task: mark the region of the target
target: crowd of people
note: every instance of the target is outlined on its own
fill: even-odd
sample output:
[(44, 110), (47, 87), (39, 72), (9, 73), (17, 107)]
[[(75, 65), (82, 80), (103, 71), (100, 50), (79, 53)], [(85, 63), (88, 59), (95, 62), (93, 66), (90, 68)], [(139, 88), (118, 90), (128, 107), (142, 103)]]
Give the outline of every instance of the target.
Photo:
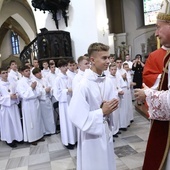
[[(112, 137), (117, 138), (121, 131), (126, 131), (127, 129), (133, 121), (133, 109), (132, 105), (133, 97), (133, 86), (141, 87), (141, 79), (137, 80), (135, 76), (141, 74), (144, 65), (138, 55), (132, 63), (129, 54), (126, 55), (126, 61), (124, 61), (120, 58), (115, 58), (115, 55), (108, 55), (109, 46), (99, 43), (95, 43), (90, 46), (87, 54), (78, 58), (77, 63), (72, 59), (69, 60), (59, 59), (56, 64), (54, 60), (44, 61), (42, 63), (42, 69), (40, 69), (38, 60), (34, 58), (32, 67), (28, 61), (18, 70), (17, 63), (13, 60), (9, 63), (9, 68), (1, 68), (0, 71), (1, 78), (0, 83), (0, 104), (1, 108), (0, 115), (0, 134), (1, 140), (11, 147), (16, 147), (20, 143), (27, 142), (33, 145), (44, 141), (44, 136), (49, 136), (59, 132), (58, 129), (60, 129), (61, 135), (61, 141), (64, 146), (69, 149), (74, 149), (78, 141), (78, 148), (81, 148), (80, 135), (82, 138), (81, 130), (86, 133), (91, 133), (91, 128), (95, 128), (91, 124), (95, 119), (93, 113), (91, 113), (91, 117), (83, 111), (83, 107), (86, 107), (91, 112), (94, 108), (99, 109), (104, 107), (103, 113), (107, 115), (105, 121), (109, 121), (109, 130)], [(100, 52), (108, 53), (103, 60), (105, 60), (105, 68), (102, 68), (102, 62), (96, 60)], [(109, 106), (105, 106), (106, 102), (108, 99), (117, 107), (108, 112), (107, 110)], [(79, 87), (86, 77), (90, 80), (84, 83), (86, 90), (79, 93)], [(84, 106), (85, 99), (88, 100), (90, 106)], [(81, 102), (82, 95), (86, 94), (85, 98)], [(90, 95), (90, 89), (94, 93)], [(98, 48), (98, 52), (96, 55), (96, 48)], [(94, 53), (97, 57), (93, 57)], [(109, 83), (107, 83), (106, 78), (107, 78)], [(108, 96), (104, 93), (109, 93)], [(112, 138), (112, 143), (115, 141)], [(97, 66), (99, 63), (99, 69)]]

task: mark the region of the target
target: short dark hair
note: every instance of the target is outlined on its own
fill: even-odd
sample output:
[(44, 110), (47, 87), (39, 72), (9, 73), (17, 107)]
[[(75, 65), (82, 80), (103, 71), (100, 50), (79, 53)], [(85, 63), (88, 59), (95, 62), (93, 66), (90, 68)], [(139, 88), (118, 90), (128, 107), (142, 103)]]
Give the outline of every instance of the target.
[(22, 66), (20, 70), (22, 71), (20, 72), (22, 72), (27, 69), (31, 70), (30, 69), (30, 67), (26, 65), (25, 65), (23, 66)]
[(135, 59), (138, 58), (142, 59), (142, 55), (141, 54), (137, 54), (135, 57)]
[(110, 54), (109, 58), (110, 57), (114, 57), (115, 59), (115, 54)]
[(55, 64), (51, 63), (49, 64), (49, 68), (51, 68), (53, 66), (55, 66)]
[(57, 66), (60, 67), (68, 65), (68, 63), (65, 59), (61, 59), (59, 60), (58, 61)]
[(0, 69), (0, 73), (3, 71), (7, 71), (8, 70), (7, 67), (1, 67)]
[(75, 62), (75, 60), (73, 59), (69, 59), (67, 63), (74, 64)]
[(129, 66), (128, 63), (123, 63), (123, 67), (127, 65)]
[(41, 69), (39, 68), (34, 68), (32, 71), (33, 75), (37, 74), (37, 73), (41, 72)]
[(10, 67), (12, 63), (16, 63), (16, 61), (15, 60), (11, 60), (9, 64)]
[(117, 58), (116, 57), (115, 62), (118, 60), (119, 60), (123, 61), (122, 60), (121, 58)]
[(43, 61), (42, 64), (45, 63), (49, 64), (48, 63), (48, 61)]

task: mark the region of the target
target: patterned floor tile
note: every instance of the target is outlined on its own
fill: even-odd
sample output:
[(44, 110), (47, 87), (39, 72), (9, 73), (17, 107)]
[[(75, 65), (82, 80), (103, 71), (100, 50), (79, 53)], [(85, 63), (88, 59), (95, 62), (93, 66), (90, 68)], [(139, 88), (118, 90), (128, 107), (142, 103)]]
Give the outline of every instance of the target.
[(51, 162), (51, 166), (52, 170), (56, 170), (57, 169), (62, 170), (75, 169), (76, 168), (72, 159), (73, 158), (65, 158), (67, 159), (63, 159), (54, 161)]
[(46, 163), (39, 164), (31, 165), (28, 167), (28, 170), (51, 170), (51, 166), (50, 162), (46, 162)]
[(41, 164), (42, 163), (50, 162), (50, 158), (49, 153), (43, 153), (35, 155), (30, 155), (29, 158), (29, 165)]
[(115, 153), (119, 158), (129, 156), (127, 155), (132, 155), (137, 153), (133, 148), (128, 145), (124, 146), (115, 148)]
[(43, 153), (47, 153), (48, 152), (48, 148), (47, 144), (42, 145), (32, 146), (30, 148), (30, 155), (34, 155)]
[(9, 159), (6, 167), (7, 169), (11, 169), (21, 167), (28, 166), (28, 164), (29, 156), (24, 156), (26, 157), (21, 157), (11, 158)]
[(143, 153), (139, 153), (135, 154), (128, 156), (120, 158), (123, 163), (130, 169), (141, 168), (143, 164), (144, 157)]
[[(66, 149), (61, 142), (60, 134), (54, 135), (44, 137), (45, 141), (43, 142), (39, 142), (38, 145), (34, 146), (27, 143), (22, 144), (18, 144), (17, 148), (13, 149), (7, 146), (5, 142), (0, 141), (0, 170), (76, 170), (76, 161), (77, 149), (71, 150)], [(115, 138), (114, 146), (115, 150), (115, 154), (117, 170), (141, 170), (142, 166), (148, 137), (150, 126), (149, 121), (144, 118), (139, 114), (135, 110), (134, 115), (134, 121), (125, 133), (122, 130), (122, 134), (117, 138)]]
[(50, 159), (51, 161), (63, 159), (71, 157), (71, 156), (68, 150), (67, 149), (63, 149), (61, 150), (60, 150), (56, 152), (50, 152)]

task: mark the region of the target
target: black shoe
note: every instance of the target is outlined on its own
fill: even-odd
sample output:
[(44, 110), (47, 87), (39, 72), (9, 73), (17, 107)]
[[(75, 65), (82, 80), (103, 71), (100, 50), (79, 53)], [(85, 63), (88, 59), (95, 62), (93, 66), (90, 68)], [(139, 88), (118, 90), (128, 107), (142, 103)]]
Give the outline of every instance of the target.
[(64, 146), (66, 147), (66, 148), (70, 150), (73, 150), (75, 145), (69, 144)]
[(130, 123), (133, 123), (134, 121), (135, 120), (131, 120)]
[(60, 130), (56, 130), (56, 134), (59, 134), (60, 132)]
[(44, 142), (45, 140), (46, 139), (42, 138), (38, 140), (36, 141), (38, 142)]
[(15, 143), (19, 144), (23, 144), (24, 143), (23, 139), (22, 141), (18, 141), (14, 140)]
[(116, 134), (112, 136), (115, 137), (117, 138), (119, 136)]
[(35, 142), (31, 142), (30, 144), (36, 146), (37, 145), (37, 141), (33, 141)]
[(118, 133), (117, 131), (117, 134), (121, 134), (120, 130)]
[(14, 141), (11, 143), (7, 143), (6, 141), (6, 144), (12, 148), (16, 148), (17, 146), (17, 145)]
[(118, 130), (127, 131), (127, 128), (121, 128)]
[(43, 136), (51, 136), (51, 134), (46, 134)]

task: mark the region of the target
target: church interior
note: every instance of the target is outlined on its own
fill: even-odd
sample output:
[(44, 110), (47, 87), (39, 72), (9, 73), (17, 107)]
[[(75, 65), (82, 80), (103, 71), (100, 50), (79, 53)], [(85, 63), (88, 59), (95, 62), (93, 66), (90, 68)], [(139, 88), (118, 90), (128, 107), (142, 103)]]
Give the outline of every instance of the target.
[[(145, 0), (87, 0), (83, 1), (73, 0), (63, 0), (63, 4), (58, 5), (59, 1), (47, 0), (48, 1), (38, 0), (0, 0), (0, 67), (4, 66), (8, 66), (11, 60), (15, 60), (19, 67), (28, 60), (32, 64), (34, 59), (38, 59), (40, 63), (44, 61), (52, 59), (56, 61), (61, 58), (70, 59), (72, 58), (76, 60), (81, 56), (87, 53), (87, 49), (90, 44), (94, 42), (101, 42), (110, 46), (110, 52), (125, 61), (126, 54), (129, 54), (131, 60), (135, 59), (136, 54), (141, 54), (144, 63), (149, 53), (157, 49), (158, 42), (155, 36), (155, 25), (156, 17), (146, 16), (145, 5)], [(45, 141), (39, 143), (35, 146), (26, 143), (19, 144), (17, 148), (11, 148), (0, 140), (0, 170), (76, 170), (76, 153), (77, 149), (69, 150), (64, 147), (61, 142), (61, 138), (60, 133), (45, 137)], [(118, 138), (114, 138), (114, 149), (116, 160), (116, 164), (117, 170), (141, 170), (143, 163), (148, 137), (150, 127), (150, 123), (140, 106), (137, 106), (133, 101), (134, 121), (126, 131), (122, 131)], [(158, 6), (151, 4), (151, 8), (159, 8), (162, 1), (156, 0)], [(153, 9), (154, 12), (159, 9)]]

